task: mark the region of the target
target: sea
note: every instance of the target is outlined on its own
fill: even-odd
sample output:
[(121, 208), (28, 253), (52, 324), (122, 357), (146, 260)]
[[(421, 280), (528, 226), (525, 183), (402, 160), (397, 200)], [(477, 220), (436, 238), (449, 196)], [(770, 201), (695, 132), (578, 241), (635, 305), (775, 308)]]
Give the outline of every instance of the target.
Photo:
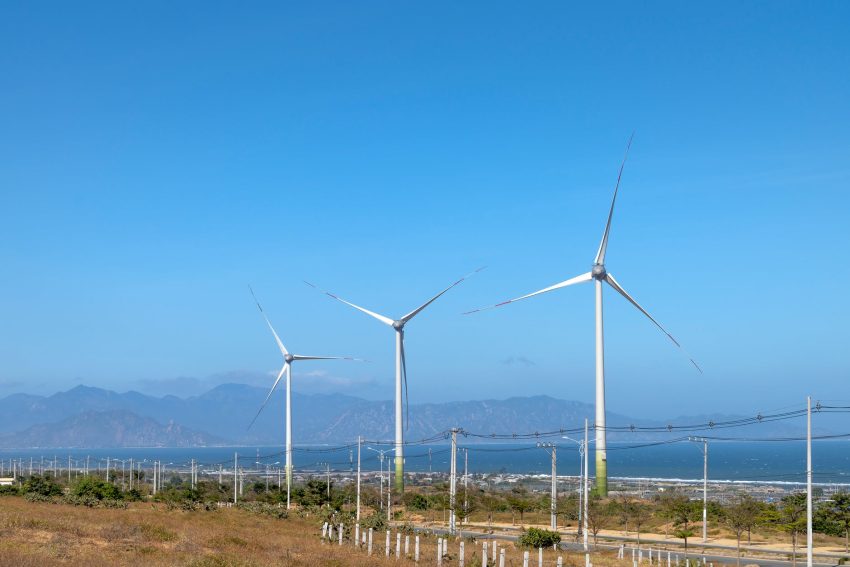
[[(102, 468), (109, 458), (111, 468), (133, 465), (149, 470), (157, 460), (173, 471), (188, 470), (193, 460), (205, 473), (232, 470), (235, 464), (244, 471), (274, 471), (283, 465), (285, 458), (282, 446), (240, 447), (142, 448), (86, 449), (82, 448), (41, 448), (0, 450), (1, 476), (9, 473), (14, 460), (25, 474), (31, 465), (35, 471), (54, 469), (67, 470), (69, 459), (74, 470)], [(708, 441), (708, 468), (710, 481), (792, 483), (805, 482), (806, 460), (806, 444), (800, 441), (766, 442)], [(609, 443), (607, 459), (609, 477), (660, 479), (695, 481), (703, 478), (703, 444), (696, 442), (681, 441), (658, 444)], [(458, 440), (458, 471), (466, 470), (471, 474), (511, 474), (530, 475), (551, 473), (551, 447), (538, 447), (536, 443), (468, 443)], [(344, 445), (295, 445), (293, 451), (293, 467), (300, 472), (316, 471), (342, 473), (357, 470), (357, 443)], [(816, 484), (850, 484), (850, 441), (846, 440), (813, 441), (813, 477)], [(405, 466), (407, 471), (421, 473), (447, 473), (450, 468), (450, 444), (413, 444), (406, 447)], [(392, 444), (364, 443), (360, 449), (361, 468), (365, 471), (386, 470), (392, 459)], [(578, 445), (564, 439), (555, 450), (558, 476), (578, 476), (580, 472), (580, 454)], [(595, 458), (591, 444), (590, 471), (593, 476)]]

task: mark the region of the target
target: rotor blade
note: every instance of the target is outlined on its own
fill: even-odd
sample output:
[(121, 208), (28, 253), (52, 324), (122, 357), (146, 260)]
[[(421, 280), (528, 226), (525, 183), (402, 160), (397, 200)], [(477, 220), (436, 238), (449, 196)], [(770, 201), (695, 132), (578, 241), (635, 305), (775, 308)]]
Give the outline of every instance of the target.
[(607, 248), (613, 213), (619, 186), (623, 171), (634, 134), (634, 131), (629, 139), (623, 160), (622, 160), (618, 175), (614, 193), (605, 229), (603, 235), (595, 260), (595, 264), (604, 264), (605, 256)]
[(389, 318), (366, 309), (343, 299), (327, 291), (322, 290), (310, 282), (304, 281), (304, 283), (322, 293), (328, 296), (352, 307), (366, 314), (371, 316), (388, 325), (392, 326), (393, 320)]
[(289, 363), (287, 361), (282, 368), (268, 394), (255, 416), (251, 422), (248, 427), (249, 431), (253, 425), (268, 402), (271, 396), (285, 372), (286, 368)]
[(406, 357), (404, 345), (404, 331), (401, 330), (401, 351), (402, 374), (403, 380), (403, 384), (405, 395), (405, 405), (406, 427), (409, 431), (409, 402), (406, 363)]
[(293, 356), (293, 360), (340, 360), (359, 361), (366, 362), (366, 360), (358, 358), (350, 357), (321, 356), (294, 355)]
[(406, 323), (441, 296), (454, 287), (473, 275), (481, 271), (487, 267), (485, 266), (477, 269), (461, 278), (442, 291), (422, 305), (401, 318), (402, 322)]
[(531, 297), (558, 289), (575, 284), (582, 283), (592, 280), (592, 275), (590, 271), (586, 273), (578, 276), (529, 294), (502, 302), (497, 304), (472, 310), (464, 313), (464, 315), (470, 314), (494, 308), (499, 307)]
[(276, 342), (281, 352), (284, 356), (288, 354), (288, 352), (282, 342), (278, 335), (274, 329), (271, 323), (258, 300), (251, 286), (249, 284), (249, 289), (259, 310), (266, 322), (269, 328), (274, 336)]
[[(624, 290), (616, 280), (611, 273), (606, 273), (606, 279), (607, 283), (631, 303), (648, 318), (678, 347), (687, 354), (685, 350), (677, 340), (657, 321), (643, 308)], [(688, 355), (688, 357), (692, 363), (701, 374), (702, 371), (698, 364)]]

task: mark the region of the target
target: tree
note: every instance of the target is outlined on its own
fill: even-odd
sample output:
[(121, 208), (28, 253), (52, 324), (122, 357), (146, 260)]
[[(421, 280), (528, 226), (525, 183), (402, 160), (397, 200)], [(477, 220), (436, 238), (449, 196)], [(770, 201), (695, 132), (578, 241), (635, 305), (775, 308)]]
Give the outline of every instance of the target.
[(524, 547), (539, 548), (541, 547), (546, 548), (553, 546), (561, 541), (561, 537), (559, 533), (547, 530), (531, 527), (521, 535), (518, 541), (519, 545)]
[(845, 538), (845, 551), (850, 553), (850, 493), (846, 492), (838, 492), (833, 494), (827, 507), (830, 518), (842, 531)]
[(593, 536), (594, 544), (596, 546), (598, 533), (604, 526), (610, 518), (609, 511), (598, 495), (593, 493), (587, 502), (586, 514), (586, 518), (588, 529)]
[(651, 519), (651, 513), (649, 507), (642, 502), (637, 501), (633, 501), (629, 509), (629, 514), (631, 522), (635, 529), (637, 534), (637, 541), (639, 547), (641, 542), (640, 540), (641, 528)]
[(691, 527), (680, 526), (676, 528), (674, 532), (674, 536), (684, 540), (685, 557), (687, 560), (688, 554), (688, 538), (693, 536), (695, 534), (695, 530)]
[(756, 502), (748, 495), (744, 495), (731, 505), (724, 510), (723, 520), (726, 525), (736, 535), (737, 557), (737, 565), (740, 565), (741, 552), (740, 551), (742, 534), (746, 530), (750, 530), (756, 521), (758, 507), (753, 505)]
[(622, 495), (619, 499), (613, 502), (612, 510), (615, 511), (619, 522), (623, 526), (624, 535), (628, 535), (628, 527), (631, 520), (632, 510), (634, 503), (627, 495)]
[(806, 532), (806, 513), (807, 505), (805, 493), (800, 492), (788, 495), (782, 498), (779, 505), (776, 510), (776, 523), (777, 527), (791, 535), (792, 549), (792, 566), (796, 567), (798, 534)]
[[(510, 495), (507, 497), (507, 501), (512, 513), (519, 513), (520, 517), (520, 524), (523, 525), (524, 521), (524, 513), (530, 510), (534, 509), (535, 503), (529, 496), (526, 489), (518, 487), (512, 490)], [(513, 522), (515, 524), (515, 516)]]
[(669, 512), (675, 528), (674, 536), (684, 540), (685, 554), (687, 559), (688, 539), (696, 533), (691, 524), (701, 516), (701, 511), (694, 502), (685, 497), (675, 497), (671, 502), (669, 508)]

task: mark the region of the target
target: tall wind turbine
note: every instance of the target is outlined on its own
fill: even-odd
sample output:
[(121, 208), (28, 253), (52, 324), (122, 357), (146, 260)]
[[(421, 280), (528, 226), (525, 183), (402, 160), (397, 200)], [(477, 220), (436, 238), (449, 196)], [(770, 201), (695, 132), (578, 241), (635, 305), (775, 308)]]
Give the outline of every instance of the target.
[[(456, 281), (423, 304), (400, 318), (395, 320), (361, 307), (339, 297), (327, 291), (320, 290), (313, 284), (305, 281), (305, 283), (334, 299), (358, 310), (393, 328), (395, 332), (396, 358), (395, 389), (395, 489), (398, 494), (402, 493), (404, 488), (403, 424), (402, 397), (403, 393), (407, 406), (407, 375), (404, 345), (404, 328), (407, 323), (442, 295), (468, 278), (484, 269), (482, 267)], [(409, 422), (409, 408), (408, 410), (408, 424)]]
[[(596, 353), (596, 404), (595, 408), (596, 474), (598, 493), (602, 496), (607, 496), (607, 475), (605, 394), (602, 284), (606, 283), (633, 305), (664, 333), (677, 347), (682, 348), (678, 341), (655, 319), (629, 295), (605, 267), (605, 260), (614, 207), (623, 170), (632, 140), (630, 137), (619, 171), (612, 201), (602, 238), (591, 271), (523, 296), (486, 307), (467, 312), (467, 314), (502, 306), (538, 295), (576, 284), (593, 281), (595, 286), (595, 331)], [(692, 364), (701, 374), (702, 371), (693, 359), (689, 357)]]
[(291, 402), (292, 398), (291, 385), (291, 368), (293, 362), (305, 360), (362, 360), (350, 357), (310, 356), (291, 354), (287, 350), (276, 332), (251, 288), (251, 293), (257, 306), (274, 338), (283, 357), (284, 363), (268, 394), (248, 428), (250, 429), (268, 402), (281, 379), (285, 374), (286, 401), (285, 405), (286, 423), (286, 439), (285, 444), (286, 462), (287, 510), (290, 506), (290, 501), (292, 470), (292, 435)]

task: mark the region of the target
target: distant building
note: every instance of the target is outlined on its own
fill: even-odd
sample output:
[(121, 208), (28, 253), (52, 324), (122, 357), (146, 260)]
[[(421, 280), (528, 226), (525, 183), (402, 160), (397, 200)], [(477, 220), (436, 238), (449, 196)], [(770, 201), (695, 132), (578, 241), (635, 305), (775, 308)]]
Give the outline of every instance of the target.
[(15, 484), (16, 480), (14, 477), (0, 477), (0, 486), (11, 486)]

